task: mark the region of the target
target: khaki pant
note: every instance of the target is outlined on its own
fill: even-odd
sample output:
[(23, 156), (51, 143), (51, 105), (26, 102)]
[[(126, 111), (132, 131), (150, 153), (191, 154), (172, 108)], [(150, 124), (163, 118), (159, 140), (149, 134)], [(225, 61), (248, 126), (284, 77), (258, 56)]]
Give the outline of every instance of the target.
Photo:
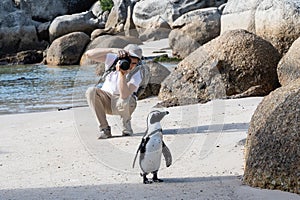
[(121, 119), (122, 119), (123, 131), (132, 131), (130, 124), (131, 116), (136, 107), (137, 103), (136, 104), (136, 99), (134, 96), (130, 96), (126, 99), (122, 99), (118, 96), (117, 95), (113, 95), (100, 89), (100, 88), (95, 87), (91, 87), (87, 89), (86, 94), (87, 101), (89, 106), (95, 115), (100, 129), (105, 128), (109, 126), (108, 122), (106, 118), (106, 114), (116, 115), (120, 115)]

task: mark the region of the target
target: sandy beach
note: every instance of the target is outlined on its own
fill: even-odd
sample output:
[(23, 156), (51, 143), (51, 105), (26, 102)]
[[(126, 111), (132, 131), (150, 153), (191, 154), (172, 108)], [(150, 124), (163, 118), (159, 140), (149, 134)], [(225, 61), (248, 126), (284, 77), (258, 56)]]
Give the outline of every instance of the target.
[[(118, 118), (113, 116), (108, 118), (112, 127), (113, 138), (102, 140), (96, 140), (97, 124), (88, 107), (79, 108), (63, 111), (44, 112), (23, 114), (1, 115), (0, 140), (0, 199), (156, 199), (228, 199), (255, 200), (259, 199), (281, 200), (285, 199), (294, 200), (300, 199), (299, 195), (280, 191), (255, 189), (242, 184), (243, 168), (244, 161), (243, 156), (244, 144), (247, 134), (247, 129), (253, 112), (262, 99), (261, 97), (232, 100), (215, 100), (208, 103), (168, 108), (152, 108), (159, 100), (155, 97), (138, 101), (138, 106), (132, 120), (135, 135), (130, 137), (121, 137), (121, 133)], [(164, 131), (164, 140), (172, 152), (173, 164), (167, 169), (163, 161), (158, 175), (165, 182), (148, 185), (143, 185), (138, 164), (132, 169), (132, 161), (146, 126), (146, 119), (148, 112), (154, 109), (168, 110), (170, 114), (163, 119), (162, 124)]]

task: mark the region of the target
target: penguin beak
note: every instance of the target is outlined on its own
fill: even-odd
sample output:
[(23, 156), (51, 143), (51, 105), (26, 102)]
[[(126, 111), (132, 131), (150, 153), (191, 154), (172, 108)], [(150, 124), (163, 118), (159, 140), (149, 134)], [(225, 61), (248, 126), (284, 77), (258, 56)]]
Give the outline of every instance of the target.
[(162, 118), (170, 113), (167, 111), (160, 113), (162, 114)]

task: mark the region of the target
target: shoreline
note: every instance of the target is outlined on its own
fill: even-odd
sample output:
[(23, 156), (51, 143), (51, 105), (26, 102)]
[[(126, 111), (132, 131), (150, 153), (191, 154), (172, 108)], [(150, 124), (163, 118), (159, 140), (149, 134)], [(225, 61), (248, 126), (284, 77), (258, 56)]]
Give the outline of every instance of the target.
[(253, 188), (243, 185), (240, 179), (243, 174), (243, 142), (247, 135), (248, 124), (254, 111), (262, 98), (256, 97), (231, 100), (216, 100), (207, 103), (167, 108), (170, 114), (164, 118), (162, 122), (165, 142), (171, 150), (174, 161), (170, 167), (166, 168), (162, 160), (159, 176), (166, 182), (157, 184), (146, 185), (142, 184), (142, 179), (139, 175), (140, 170), (138, 164), (133, 170), (131, 166), (133, 158), (145, 128), (145, 121), (147, 114), (159, 100), (155, 97), (138, 101), (138, 106), (132, 120), (135, 133), (133, 137), (120, 137), (118, 118), (109, 117), (109, 121), (112, 127), (114, 137), (106, 140), (96, 140), (97, 125), (88, 108), (78, 108), (57, 112), (46, 112), (0, 115), (0, 119), (3, 124), (0, 128), (0, 199), (113, 199), (124, 198), (139, 199), (143, 198), (196, 199), (240, 199), (244, 200), (265, 199), (289, 199), (294, 200), (299, 199), (299, 195), (275, 190), (265, 190)]

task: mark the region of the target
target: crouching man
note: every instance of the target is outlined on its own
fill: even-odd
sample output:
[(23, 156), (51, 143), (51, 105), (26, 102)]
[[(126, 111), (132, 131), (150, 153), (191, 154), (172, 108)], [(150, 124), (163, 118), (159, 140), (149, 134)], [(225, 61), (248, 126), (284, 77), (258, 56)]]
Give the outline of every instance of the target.
[(112, 137), (111, 130), (106, 117), (107, 114), (114, 115), (118, 115), (121, 117), (122, 125), (122, 136), (129, 136), (133, 134), (133, 131), (131, 127), (131, 116), (135, 109), (137, 97), (135, 95), (142, 80), (142, 76), (139, 70), (131, 74), (140, 62), (142, 58), (142, 49), (136, 45), (130, 44), (123, 49), (107, 48), (97, 48), (89, 50), (85, 53), (87, 57), (95, 61), (105, 63), (105, 68), (108, 73), (101, 88), (98, 86), (88, 88), (86, 92), (86, 96), (88, 104), (93, 113), (95, 114), (99, 127), (98, 139), (104, 139)]

